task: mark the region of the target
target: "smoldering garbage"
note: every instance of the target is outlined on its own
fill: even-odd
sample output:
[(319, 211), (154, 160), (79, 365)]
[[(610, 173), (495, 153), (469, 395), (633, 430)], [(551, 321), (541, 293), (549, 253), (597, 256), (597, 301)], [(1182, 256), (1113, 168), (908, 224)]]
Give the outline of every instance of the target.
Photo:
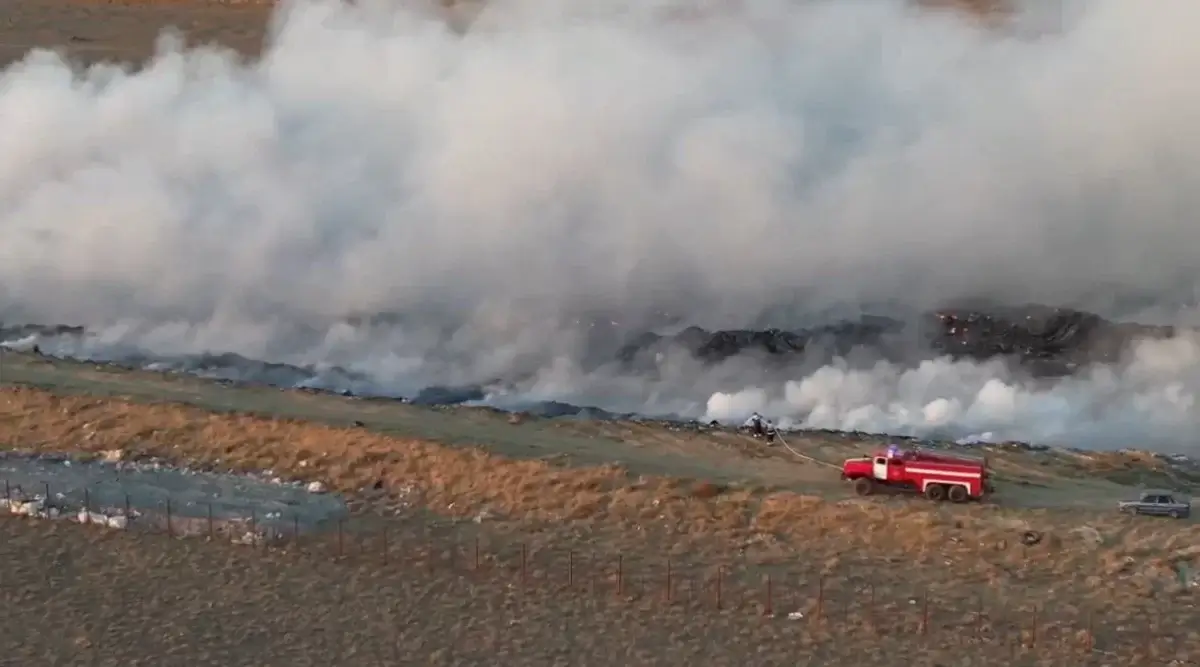
[(1173, 327), (1112, 322), (1094, 314), (1070, 309), (1036, 305), (990, 309), (950, 308), (926, 313), (912, 321), (873, 316), (810, 329), (727, 330), (709, 331), (693, 326), (673, 335), (642, 334), (621, 348), (616, 357), (627, 365), (669, 351), (681, 350), (699, 360), (715, 364), (739, 355), (754, 355), (769, 362), (786, 363), (792, 358), (814, 355), (825, 361), (861, 349), (883, 359), (900, 360), (913, 349), (925, 349), (930, 354), (978, 361), (1001, 357), (1040, 377), (1066, 376), (1089, 364), (1117, 362), (1121, 353), (1135, 340), (1147, 338), (1166, 339), (1176, 334)]

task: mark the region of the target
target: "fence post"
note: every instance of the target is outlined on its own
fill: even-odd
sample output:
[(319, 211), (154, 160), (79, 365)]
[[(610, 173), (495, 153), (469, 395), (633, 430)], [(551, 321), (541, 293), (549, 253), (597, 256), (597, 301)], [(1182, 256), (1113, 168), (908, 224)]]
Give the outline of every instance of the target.
[(337, 541), (337, 559), (342, 559), (344, 552), (344, 518), (339, 518), (337, 525), (337, 533), (336, 537)]
[(293, 512), (292, 520), (293, 528), (293, 541), (298, 551), (300, 544), (300, 530), (298, 514)]
[(125, 494), (124, 499), (124, 506), (126, 519), (127, 521), (131, 520), (131, 509), (130, 498), (128, 494)]
[(208, 502), (207, 507), (207, 521), (208, 537), (210, 541), (214, 540), (215, 535), (214, 514), (212, 504)]
[(818, 591), (815, 614), (815, 620), (821, 621), (823, 617), (824, 598), (825, 576), (821, 575), (818, 584)]
[(765, 616), (773, 616), (773, 601), (772, 578), (770, 573), (767, 573), (765, 581), (765, 589), (766, 597), (764, 613)]
[(568, 551), (568, 566), (567, 579), (568, 589), (574, 592), (574, 554), (573, 549)]
[(474, 542), (474, 569), (477, 573), (481, 568), (480, 549), (479, 537), (475, 535)]
[(870, 624), (871, 630), (875, 630), (875, 582), (873, 578), (870, 583), (866, 584), (866, 609), (866, 623)]
[(169, 538), (173, 536), (171, 502), (169, 496), (166, 501), (166, 533)]
[(527, 543), (522, 542), (521, 547), (521, 565), (520, 578), (522, 591), (524, 591), (527, 581), (528, 551)]
[(616, 597), (621, 597), (624, 592), (624, 586), (623, 557), (624, 556), (619, 554), (617, 558), (617, 570), (616, 593)]
[(90, 515), (91, 510), (90, 496), (90, 492), (89, 488), (85, 486), (84, 491), (84, 511)]
[(665, 597), (665, 601), (668, 605), (672, 604), (673, 584), (672, 580), (673, 576), (671, 559), (668, 557), (666, 561), (666, 584), (664, 593)]
[(922, 596), (922, 612), (920, 628), (920, 635), (927, 635), (928, 631), (929, 621), (928, 590), (924, 589)]
[(6, 500), (11, 501), (11, 490), (9, 480), (5, 478), (5, 494)]
[(976, 626), (976, 637), (977, 641), (982, 641), (983, 614), (983, 605), (982, 594), (978, 594), (977, 599)]

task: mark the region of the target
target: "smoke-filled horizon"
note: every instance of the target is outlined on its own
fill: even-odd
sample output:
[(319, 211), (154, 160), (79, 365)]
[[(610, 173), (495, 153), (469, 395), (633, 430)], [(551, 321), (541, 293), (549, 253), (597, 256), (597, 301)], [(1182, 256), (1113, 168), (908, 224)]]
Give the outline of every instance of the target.
[[(1189, 37), (1200, 6), (1184, 1), (1069, 0), (1020, 15), (1010, 28), (988, 30), (951, 14), (921, 12), (897, 1), (750, 2), (683, 13), (666, 4), (494, 2), (465, 33), (413, 5), (300, 1), (282, 7), (261, 60), (245, 62), (219, 49), (184, 50), (168, 39), (144, 69), (73, 68), (51, 52), (35, 52), (0, 73), (0, 321), (68, 322), (100, 332), (79, 355), (234, 353), (254, 359), (349, 367), (388, 391), (520, 377), (527, 395), (733, 419), (756, 407), (798, 424), (916, 433), (989, 431), (1085, 445), (1185, 445), (1199, 420), (1200, 365), (1187, 339), (1157, 343), (1113, 375), (1079, 377), (1054, 388), (1027, 387), (996, 365), (880, 366), (840, 376), (837, 365), (781, 378), (747, 362), (703, 370), (690, 361), (669, 360), (649, 378), (596, 370), (581, 362), (597, 334), (576, 322), (601, 318), (628, 332), (663, 322), (713, 327), (800, 326), (823, 317), (884, 308), (911, 312), (966, 298), (1073, 306), (1146, 322), (1196, 324), (1200, 229), (1191, 218), (1200, 203), (1200, 86), (1189, 73), (1200, 61), (1200, 44)], [(347, 317), (396, 314), (384, 324), (351, 325)], [(997, 381), (1018, 398), (1001, 402)]]

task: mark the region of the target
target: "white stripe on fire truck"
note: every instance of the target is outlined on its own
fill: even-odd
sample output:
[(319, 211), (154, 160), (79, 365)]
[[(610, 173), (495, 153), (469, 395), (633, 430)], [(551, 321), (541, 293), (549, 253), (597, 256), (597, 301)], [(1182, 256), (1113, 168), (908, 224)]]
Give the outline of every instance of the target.
[(981, 477), (981, 473), (975, 473), (956, 471), (948, 471), (933, 469), (915, 468), (909, 467), (907, 472), (939, 476), (959, 477), (972, 478), (977, 478)]

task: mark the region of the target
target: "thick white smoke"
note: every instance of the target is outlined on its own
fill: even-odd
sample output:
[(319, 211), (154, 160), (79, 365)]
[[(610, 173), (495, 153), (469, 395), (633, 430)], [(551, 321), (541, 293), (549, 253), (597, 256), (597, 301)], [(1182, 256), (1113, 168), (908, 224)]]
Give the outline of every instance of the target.
[(1200, 338), (1189, 334), (1170, 340), (1137, 342), (1125, 363), (1111, 367), (1097, 367), (1070, 379), (1040, 384), (1014, 377), (1002, 363), (977, 364), (937, 358), (907, 369), (883, 362), (867, 369), (852, 369), (841, 363), (827, 366), (799, 380), (786, 382), (776, 391), (758, 388), (715, 394), (708, 401), (706, 418), (727, 421), (741, 419), (756, 411), (778, 420), (782, 427), (860, 431), (918, 436), (937, 436), (976, 441), (1020, 441), (1111, 448), (1141, 448), (1192, 449), (1200, 412)]
[[(668, 360), (653, 381), (585, 371), (577, 362), (596, 333), (573, 322), (600, 314), (631, 331), (666, 309), (679, 321), (710, 326), (748, 326), (780, 303), (801, 303), (803, 312), (877, 302), (918, 309), (963, 296), (1035, 301), (1190, 323), (1200, 261), (1200, 135), (1193, 129), (1200, 112), (1200, 42), (1190, 38), (1200, 7), (1192, 1), (1068, 0), (1023, 16), (1011, 28), (987, 29), (953, 15), (920, 12), (901, 0), (715, 3), (712, 7), (530, 0), (492, 3), (465, 34), (413, 5), (300, 1), (283, 8), (262, 59), (247, 64), (220, 50), (183, 51), (170, 40), (144, 69), (73, 68), (51, 52), (32, 53), (0, 75), (0, 320), (81, 323), (101, 333), (76, 353), (116, 357), (134, 350), (160, 355), (225, 352), (290, 363), (335, 364), (363, 374), (356, 382), (392, 390), (520, 376), (530, 397), (589, 400), (607, 407), (731, 415), (773, 399), (725, 395), (758, 383), (751, 365), (734, 363), (703, 372), (688, 360)], [(1188, 401), (1200, 383), (1188, 340), (1145, 349), (1129, 368), (1048, 388), (1013, 388), (1000, 367), (934, 363), (912, 371), (881, 366), (861, 376), (826, 367), (789, 386), (782, 413), (813, 425), (926, 432), (939, 427), (1085, 442), (1096, 436), (1182, 441), (1200, 414)], [(396, 314), (364, 325), (348, 315)]]

